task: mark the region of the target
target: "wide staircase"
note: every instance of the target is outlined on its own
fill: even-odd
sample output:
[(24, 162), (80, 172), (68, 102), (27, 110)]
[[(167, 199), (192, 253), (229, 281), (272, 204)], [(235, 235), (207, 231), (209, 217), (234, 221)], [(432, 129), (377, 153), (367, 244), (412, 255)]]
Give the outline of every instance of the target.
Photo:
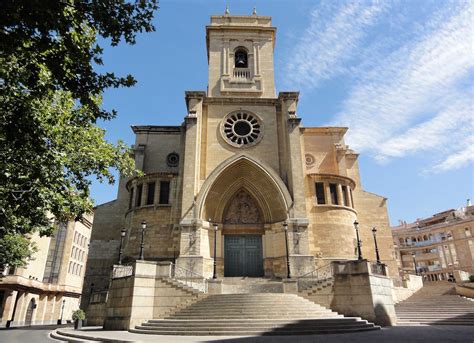
[(179, 310), (163, 319), (150, 320), (129, 331), (137, 333), (168, 335), (285, 335), (352, 332), (381, 329), (380, 327), (356, 317), (346, 317), (294, 294), (274, 293), (223, 294), (210, 295), (185, 308)]
[(397, 304), (395, 307), (398, 319), (397, 325), (405, 325), (474, 325), (474, 302), (465, 299), (457, 295), (453, 284), (447, 282), (439, 281), (426, 284), (417, 292), (408, 299)]

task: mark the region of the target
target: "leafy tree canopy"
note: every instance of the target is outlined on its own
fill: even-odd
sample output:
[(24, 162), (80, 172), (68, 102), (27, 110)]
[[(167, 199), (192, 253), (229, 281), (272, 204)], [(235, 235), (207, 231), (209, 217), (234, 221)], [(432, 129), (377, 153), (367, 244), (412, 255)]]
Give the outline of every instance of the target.
[(158, 7), (157, 0), (126, 1), (122, 0), (1, 0), (0, 5), (0, 265), (22, 266), (34, 251), (34, 247), (26, 237), (37, 231), (41, 235), (51, 235), (53, 228), (51, 218), (62, 221), (78, 218), (84, 213), (92, 210), (92, 203), (89, 197), (89, 177), (93, 175), (102, 181), (115, 182), (110, 168), (117, 168), (123, 175), (131, 175), (134, 170), (133, 160), (129, 157), (129, 149), (121, 142), (114, 144), (105, 141), (104, 131), (96, 125), (97, 119), (110, 120), (116, 115), (115, 111), (106, 111), (101, 106), (101, 97), (104, 90), (110, 87), (130, 87), (136, 83), (131, 75), (121, 77), (108, 73), (101, 74), (94, 70), (94, 64), (102, 66), (102, 49), (96, 41), (99, 36), (110, 40), (113, 47), (123, 41), (128, 44), (134, 44), (137, 32), (153, 32), (152, 17)]

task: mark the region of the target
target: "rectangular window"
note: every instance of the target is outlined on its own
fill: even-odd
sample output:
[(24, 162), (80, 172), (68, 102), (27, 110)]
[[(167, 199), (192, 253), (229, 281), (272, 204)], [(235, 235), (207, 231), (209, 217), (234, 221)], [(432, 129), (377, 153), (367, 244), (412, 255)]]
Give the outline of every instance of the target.
[(160, 185), (159, 204), (168, 204), (169, 202), (170, 183), (169, 181), (162, 181), (161, 180)]
[(342, 186), (343, 200), (343, 205), (345, 206), (349, 206), (349, 200), (348, 187), (344, 185)]
[(155, 182), (150, 182), (152, 183), (148, 183), (147, 195), (147, 199), (146, 203), (147, 205), (151, 205), (154, 203), (155, 189)]
[(129, 205), (129, 209), (131, 209), (133, 204), (134, 188), (132, 187), (130, 192)]
[(137, 191), (136, 200), (135, 205), (136, 203), (136, 207), (140, 207), (141, 205), (141, 199), (142, 197), (143, 185), (141, 184), (137, 186)]
[(331, 199), (331, 203), (334, 205), (338, 205), (337, 187), (337, 184), (329, 184), (330, 190)]
[(469, 241), (468, 239), (468, 242), (471, 254), (472, 259), (474, 260), (474, 240), (470, 239)]
[(316, 188), (316, 194), (317, 204), (324, 204), (326, 203), (325, 198), (324, 183), (320, 182), (316, 182), (315, 186)]
[(449, 245), (451, 254), (453, 261), (454, 264), (458, 264), (459, 262), (457, 256), (457, 252), (454, 244), (451, 244)]
[(471, 237), (471, 233), (469, 228), (465, 228), (465, 236), (467, 237)]

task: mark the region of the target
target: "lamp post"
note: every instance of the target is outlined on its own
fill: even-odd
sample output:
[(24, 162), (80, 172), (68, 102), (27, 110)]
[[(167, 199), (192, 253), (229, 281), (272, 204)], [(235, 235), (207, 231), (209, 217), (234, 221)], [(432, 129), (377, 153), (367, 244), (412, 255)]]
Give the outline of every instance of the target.
[(58, 324), (62, 325), (64, 310), (66, 300), (64, 298), (62, 301), (61, 314), (60, 319)]
[(286, 221), (283, 223), (283, 227), (285, 232), (285, 244), (286, 252), (287, 270), (287, 278), (289, 279), (291, 278), (290, 265), (289, 257), (288, 240), (288, 225)]
[(418, 276), (418, 271), (416, 263), (416, 253), (414, 252), (411, 253), (413, 260), (414, 268), (416, 276), (417, 274)]
[(213, 223), (214, 231), (214, 252), (213, 269), (213, 279), (215, 279), (217, 278), (216, 273), (216, 261), (217, 255), (216, 257), (217, 249), (217, 237), (218, 225), (217, 223)]
[(376, 256), (376, 260), (377, 264), (381, 264), (381, 262), (378, 247), (377, 243), (376, 234), (377, 231), (375, 227), (373, 227), (372, 230), (373, 235), (374, 239), (375, 248)]
[(357, 243), (358, 255), (358, 259), (360, 262), (363, 258), (362, 259), (361, 246), (361, 242), (359, 238), (358, 226), (359, 224), (356, 219), (356, 221), (354, 221), (354, 225), (356, 232)]
[(145, 220), (144, 219), (141, 223), (141, 229), (142, 227), (141, 234), (141, 240), (140, 251), (139, 258), (140, 260), (144, 260), (144, 234), (147, 227), (147, 224)]
[(119, 257), (118, 264), (120, 265), (122, 264), (123, 248), (123, 244), (124, 238), (126, 235), (126, 230), (124, 227), (121, 231), (120, 235), (121, 237), (120, 242), (119, 253)]

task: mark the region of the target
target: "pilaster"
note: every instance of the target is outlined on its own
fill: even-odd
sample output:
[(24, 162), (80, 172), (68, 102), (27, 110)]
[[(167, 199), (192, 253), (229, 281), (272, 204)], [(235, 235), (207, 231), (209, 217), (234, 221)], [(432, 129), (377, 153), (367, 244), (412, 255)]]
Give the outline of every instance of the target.
[(302, 147), (300, 127), (301, 118), (298, 118), (296, 112), (299, 92), (281, 92), (279, 95), (279, 100), (281, 107), (282, 114), (287, 127), (287, 139), (288, 153), (287, 157), (289, 170), (288, 171), (288, 184), (290, 192), (293, 198), (293, 206), (289, 214), (291, 218), (306, 218), (306, 207), (304, 189), (304, 175), (302, 155), (303, 147)]
[(184, 157), (182, 210), (181, 216), (182, 220), (190, 220), (196, 216), (194, 207), (195, 197), (198, 191), (199, 179), (200, 155), (201, 136), (200, 134), (202, 118), (202, 107), (205, 96), (205, 92), (186, 92), (186, 102), (188, 110), (188, 114), (185, 118), (185, 127), (186, 133), (185, 138)]

